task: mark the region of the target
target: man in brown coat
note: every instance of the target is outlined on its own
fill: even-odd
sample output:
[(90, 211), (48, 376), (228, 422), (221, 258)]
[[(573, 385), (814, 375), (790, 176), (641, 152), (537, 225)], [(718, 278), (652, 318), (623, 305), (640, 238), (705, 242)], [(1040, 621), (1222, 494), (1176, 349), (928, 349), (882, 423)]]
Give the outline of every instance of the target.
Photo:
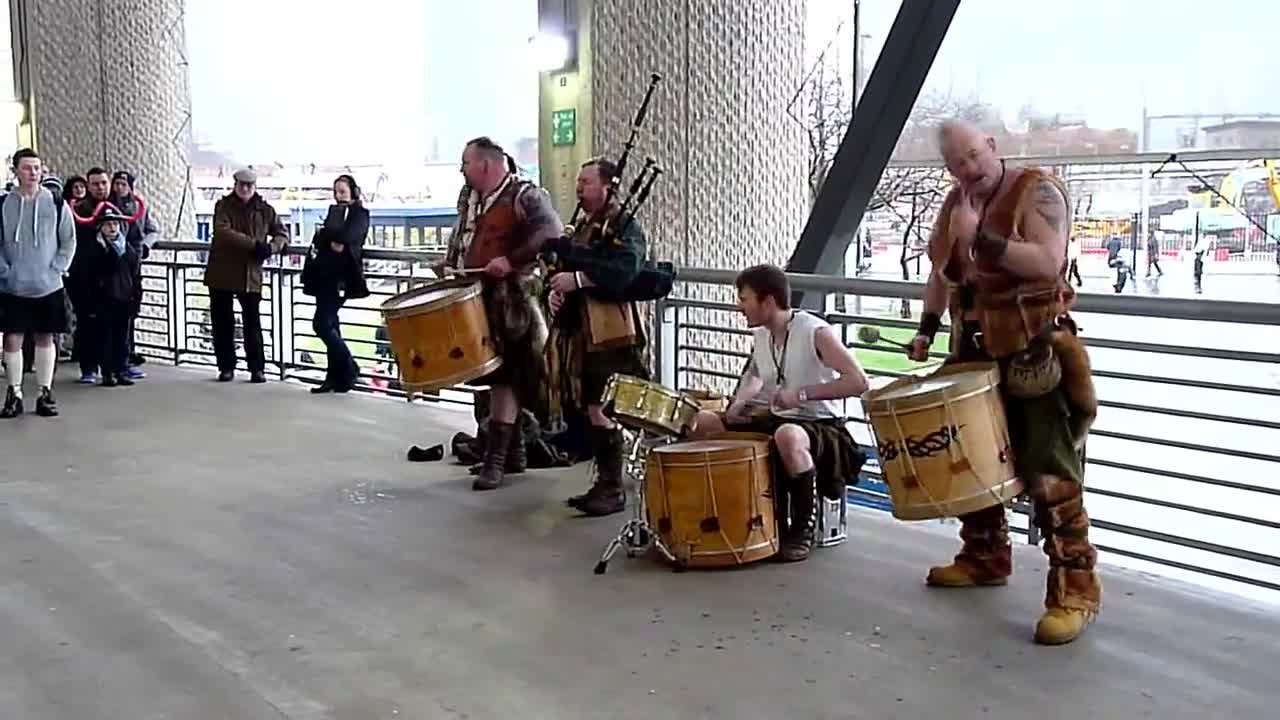
[(215, 204), (211, 245), (205, 275), (205, 284), (209, 288), (213, 341), (219, 372), (218, 380), (225, 383), (233, 379), (236, 362), (233, 299), (238, 300), (243, 318), (243, 333), (246, 359), (253, 383), (265, 383), (265, 360), (259, 310), (263, 277), (263, 262), (273, 253), (280, 253), (287, 247), (289, 240), (287, 231), (274, 210), (256, 191), (256, 173), (250, 169), (241, 169), (234, 174), (235, 189)]

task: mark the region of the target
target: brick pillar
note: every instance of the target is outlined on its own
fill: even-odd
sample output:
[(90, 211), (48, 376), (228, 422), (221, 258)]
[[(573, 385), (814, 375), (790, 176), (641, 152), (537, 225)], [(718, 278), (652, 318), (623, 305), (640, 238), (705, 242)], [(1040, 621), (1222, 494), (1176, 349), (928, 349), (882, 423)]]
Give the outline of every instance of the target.
[(190, 110), (183, 0), (95, 0), (17, 0), (11, 19), (15, 39), (26, 38), (26, 68), (19, 63), (23, 49), (14, 41), (15, 75), (19, 91), (29, 103), (34, 144), (55, 173), (64, 179), (98, 164), (112, 170), (130, 170), (138, 179), (137, 191), (144, 196), (165, 239), (194, 238), (194, 212), (189, 180)]
[[(543, 73), (540, 96), (540, 161), (542, 178), (567, 222), (574, 206), (574, 180), (579, 163), (595, 153), (618, 159), (652, 72), (663, 76), (629, 164), (623, 192), (648, 155), (654, 157), (665, 170), (638, 219), (648, 234), (651, 256), (689, 266), (740, 269), (763, 261), (784, 265), (802, 229), (808, 210), (804, 128), (786, 110), (803, 77), (804, 0), (540, 0), (540, 22), (547, 31), (563, 25), (576, 30), (577, 64), (568, 71)], [(578, 138), (573, 146), (553, 146), (551, 120), (555, 110), (576, 109)], [(680, 295), (732, 302), (735, 294), (728, 288), (677, 286)], [(709, 358), (702, 364), (735, 374), (742, 367), (724, 358)], [(724, 318), (706, 318), (723, 325)]]

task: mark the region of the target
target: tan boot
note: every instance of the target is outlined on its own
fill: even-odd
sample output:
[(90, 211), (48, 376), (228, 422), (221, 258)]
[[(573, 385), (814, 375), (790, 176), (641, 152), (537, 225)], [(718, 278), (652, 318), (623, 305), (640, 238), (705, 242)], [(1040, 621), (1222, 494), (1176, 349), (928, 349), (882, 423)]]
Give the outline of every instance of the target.
[(1087, 627), (1096, 617), (1096, 613), (1088, 610), (1072, 608), (1049, 608), (1044, 613), (1037, 624), (1035, 632), (1035, 639), (1037, 643), (1048, 645), (1060, 645), (1070, 643), (1082, 634)]
[(965, 587), (988, 586), (1003, 586), (1008, 584), (1008, 576), (993, 575), (970, 568), (964, 561), (959, 560), (949, 565), (931, 567), (926, 578), (926, 583), (931, 586), (956, 588)]
[(995, 506), (962, 517), (961, 537), (964, 543), (961, 551), (950, 565), (931, 568), (926, 578), (926, 583), (931, 586), (953, 588), (1006, 585), (1012, 570), (1012, 549), (1008, 534), (1007, 519), (1004, 506)]

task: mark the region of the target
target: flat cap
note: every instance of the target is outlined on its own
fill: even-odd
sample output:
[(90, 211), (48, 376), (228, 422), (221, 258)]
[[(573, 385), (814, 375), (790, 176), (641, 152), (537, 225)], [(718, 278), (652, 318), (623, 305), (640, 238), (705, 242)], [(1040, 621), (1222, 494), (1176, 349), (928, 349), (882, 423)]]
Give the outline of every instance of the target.
[(257, 179), (256, 172), (249, 168), (245, 168), (235, 171), (233, 179), (238, 183), (256, 184)]

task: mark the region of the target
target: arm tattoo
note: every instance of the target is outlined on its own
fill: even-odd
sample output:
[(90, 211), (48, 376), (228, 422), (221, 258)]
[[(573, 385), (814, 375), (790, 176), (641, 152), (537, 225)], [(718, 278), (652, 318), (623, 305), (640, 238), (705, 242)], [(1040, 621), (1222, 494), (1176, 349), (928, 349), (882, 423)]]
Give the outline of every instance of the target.
[(1066, 210), (1065, 200), (1060, 192), (1052, 182), (1042, 180), (1037, 185), (1036, 189), (1035, 208), (1038, 213), (1055, 232), (1061, 231), (1065, 222)]

